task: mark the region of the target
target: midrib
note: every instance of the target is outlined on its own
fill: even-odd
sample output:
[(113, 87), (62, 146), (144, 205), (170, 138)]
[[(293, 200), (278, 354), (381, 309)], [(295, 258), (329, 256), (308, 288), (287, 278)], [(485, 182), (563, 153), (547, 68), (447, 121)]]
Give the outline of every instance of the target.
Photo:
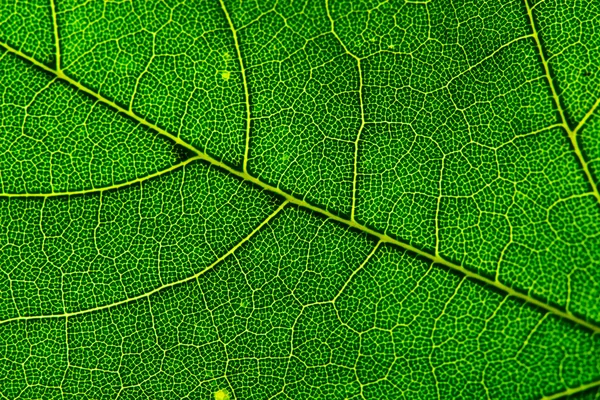
[(370, 228), (353, 220), (336, 215), (325, 209), (311, 204), (267, 183), (263, 182), (245, 171), (238, 170), (210, 156), (187, 142), (139, 116), (132, 111), (124, 108), (81, 84), (64, 73), (51, 68), (5, 43), (0, 42), (0, 46), (4, 47), (9, 52), (16, 55), (73, 86), (112, 108), (160, 134), (169, 138), (176, 143), (196, 154), (194, 158), (204, 160), (214, 166), (255, 185), (267, 191), (278, 195), (285, 199), (287, 203), (293, 204), (320, 214), (326, 217), (377, 238), (382, 242), (392, 244), (429, 260), (435, 264), (441, 265), (459, 272), (476, 281), (496, 288), (505, 293), (570, 321), (578, 325), (591, 330), (595, 333), (600, 333), (600, 327), (574, 315), (537, 299), (527, 294), (518, 291), (500, 282), (488, 278), (445, 259), (438, 255), (433, 254)]

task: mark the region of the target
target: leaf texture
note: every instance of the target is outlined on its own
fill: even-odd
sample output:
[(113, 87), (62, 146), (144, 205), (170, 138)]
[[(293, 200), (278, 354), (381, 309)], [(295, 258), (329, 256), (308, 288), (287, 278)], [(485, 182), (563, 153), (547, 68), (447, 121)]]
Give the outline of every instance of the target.
[(600, 164), (600, 63), (600, 9), (595, 2), (582, 0), (272, 1), (2, 0), (0, 10), (0, 396), (10, 399), (58, 398), (355, 399), (518, 399), (597, 398), (600, 384), (600, 199), (597, 177)]

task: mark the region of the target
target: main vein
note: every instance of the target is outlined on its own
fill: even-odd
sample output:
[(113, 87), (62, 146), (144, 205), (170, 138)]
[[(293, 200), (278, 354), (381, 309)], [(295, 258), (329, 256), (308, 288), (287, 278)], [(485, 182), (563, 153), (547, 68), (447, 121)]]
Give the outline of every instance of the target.
[[(169, 138), (178, 144), (197, 154), (196, 159), (204, 160), (216, 167), (255, 185), (266, 191), (279, 195), (288, 203), (313, 211), (328, 218), (375, 237), (383, 243), (390, 243), (418, 255), (435, 263), (459, 272), (479, 282), (496, 288), (509, 295), (522, 300), (593, 331), (600, 334), (600, 327), (595, 325), (557, 307), (543, 302), (525, 293), (520, 292), (496, 280), (491, 279), (469, 270), (462, 266), (447, 260), (438, 255), (433, 254), (361, 224), (352, 219), (347, 219), (297, 197), (269, 184), (262, 181), (243, 170), (241, 171), (226, 164), (214, 158), (178, 137), (137, 115), (134, 111), (125, 109), (114, 102), (97, 93), (71, 78), (62, 71), (55, 70), (32, 58), (4, 43), (0, 43), (6, 50), (28, 61), (42, 69), (55, 75), (60, 79), (86, 93), (95, 99), (130, 117), (139, 123), (150, 128), (156, 132)], [(169, 287), (179, 283), (173, 282)], [(153, 293), (161, 289), (157, 289), (149, 293)]]
[(540, 400), (553, 400), (561, 398), (583, 392), (590, 389), (600, 386), (600, 380), (592, 382), (573, 388), (569, 388), (563, 391), (552, 394), (552, 395), (545, 396)]
[(562, 107), (559, 95), (550, 72), (550, 68), (545, 56), (533, 16), (533, 10), (529, 3), (529, 0), (524, 0), (530, 25), (532, 30), (532, 35), (536, 45), (543, 67), (545, 76), (551, 91), (552, 97), (558, 112), (561, 124), (567, 133), (577, 158), (581, 166), (587, 181), (590, 186), (597, 201), (600, 205), (600, 192), (590, 170), (587, 162), (580, 148), (577, 138), (577, 133), (599, 104), (600, 99), (596, 101), (592, 108), (573, 130), (569, 125), (564, 111)]

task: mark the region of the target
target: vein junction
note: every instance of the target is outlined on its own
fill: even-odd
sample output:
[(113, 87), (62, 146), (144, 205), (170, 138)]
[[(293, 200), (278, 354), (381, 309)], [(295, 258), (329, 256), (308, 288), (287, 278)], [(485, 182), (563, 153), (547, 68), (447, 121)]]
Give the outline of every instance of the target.
[(534, 21), (533, 10), (529, 4), (529, 0), (524, 0), (530, 25), (533, 33), (532, 35), (539, 53), (539, 56), (542, 62), (544, 73), (552, 94), (553, 101), (560, 117), (560, 122), (562, 126), (566, 131), (577, 158), (583, 170), (586, 179), (591, 187), (592, 192), (598, 203), (600, 203), (600, 193), (591, 172), (587, 161), (584, 157), (579, 144), (577, 135), (579, 131), (600, 103), (599, 98), (588, 112), (577, 125), (574, 129), (571, 129), (566, 118), (555, 84), (550, 72), (550, 68), (545, 56), (539, 35)]

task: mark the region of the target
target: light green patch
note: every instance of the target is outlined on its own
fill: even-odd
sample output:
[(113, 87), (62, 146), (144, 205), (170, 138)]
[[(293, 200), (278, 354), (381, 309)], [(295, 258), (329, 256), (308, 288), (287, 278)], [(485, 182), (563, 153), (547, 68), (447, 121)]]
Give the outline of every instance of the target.
[(221, 389), (214, 393), (214, 399), (217, 400), (230, 400), (230, 397), (228, 391), (224, 389)]

